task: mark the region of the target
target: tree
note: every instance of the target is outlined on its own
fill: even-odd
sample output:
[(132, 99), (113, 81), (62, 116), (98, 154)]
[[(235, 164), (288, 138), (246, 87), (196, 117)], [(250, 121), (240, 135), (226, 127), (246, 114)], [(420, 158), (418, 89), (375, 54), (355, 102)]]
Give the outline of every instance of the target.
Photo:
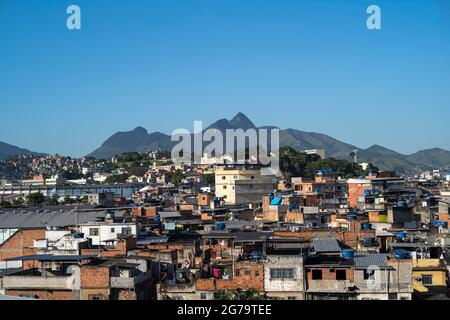
[(0, 200), (0, 207), (2, 207), (6, 208), (11, 207), (11, 203), (7, 201), (2, 200), (1, 202)]
[(44, 196), (41, 192), (36, 192), (38, 193), (31, 193), (26, 196), (26, 202), (30, 205), (37, 205), (41, 204), (45, 201), (45, 197)]
[(104, 182), (104, 184), (112, 184), (121, 183), (125, 183), (129, 176), (127, 175), (129, 174), (119, 174), (117, 175), (112, 175), (107, 178)]
[(332, 158), (321, 159), (319, 155), (307, 155), (306, 153), (298, 152), (292, 148), (288, 147), (280, 149), (280, 168), (284, 176), (288, 179), (294, 177), (303, 177), (313, 179), (319, 170), (329, 170), (338, 174), (346, 178), (357, 177), (367, 175), (369, 171), (375, 168), (372, 164), (368, 165), (368, 170), (364, 170), (359, 164), (350, 162), (345, 160), (341, 160)]
[(23, 206), (24, 202), (23, 198), (18, 198), (13, 200), (13, 205), (14, 207), (18, 207)]
[(53, 196), (48, 199), (48, 204), (51, 205), (58, 205), (59, 203), (59, 199), (58, 195), (54, 194)]
[(175, 185), (180, 184), (185, 177), (181, 170), (177, 170), (173, 172), (168, 172), (165, 174), (166, 178), (170, 181)]
[(143, 155), (137, 152), (125, 152), (127, 153), (123, 153), (121, 159), (125, 162), (133, 162), (142, 160), (144, 157)]
[(213, 173), (209, 173), (211, 174), (204, 174), (202, 177), (205, 184), (209, 186), (215, 184), (215, 174)]
[(73, 180), (82, 179), (84, 177), (82, 173), (78, 171), (66, 171), (63, 173), (63, 177), (68, 180)]
[(72, 204), (74, 203), (74, 199), (68, 195), (67, 194), (64, 198), (64, 203), (67, 204)]
[(240, 290), (242, 289), (238, 289), (236, 290), (231, 290), (219, 292), (215, 295), (215, 299), (218, 300), (238, 300), (242, 301), (247, 300), (261, 300), (261, 297), (258, 291), (254, 289), (250, 289), (245, 291)]

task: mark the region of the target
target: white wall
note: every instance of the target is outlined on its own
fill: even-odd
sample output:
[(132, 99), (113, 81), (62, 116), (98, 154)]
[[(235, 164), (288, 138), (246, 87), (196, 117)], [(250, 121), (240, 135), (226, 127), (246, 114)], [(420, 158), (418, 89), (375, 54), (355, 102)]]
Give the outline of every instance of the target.
[[(119, 234), (122, 234), (122, 228), (127, 228), (127, 227), (131, 228), (131, 234), (136, 237), (137, 233), (137, 229), (136, 224), (128, 223), (112, 223), (108, 224), (84, 224), (80, 226), (80, 232), (84, 233), (84, 237), (92, 239), (92, 245), (106, 245), (105, 241), (109, 240), (116, 239)], [(98, 236), (90, 236), (90, 228), (98, 228)]]

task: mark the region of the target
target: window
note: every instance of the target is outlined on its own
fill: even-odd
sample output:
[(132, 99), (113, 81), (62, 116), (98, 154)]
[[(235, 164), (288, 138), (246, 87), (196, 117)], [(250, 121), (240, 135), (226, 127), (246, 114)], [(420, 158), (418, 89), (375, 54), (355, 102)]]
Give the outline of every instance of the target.
[(92, 236), (98, 236), (99, 233), (98, 228), (90, 228), (89, 231), (89, 235)]
[(226, 176), (222, 176), (222, 180), (226, 180)]
[(251, 179), (254, 179), (256, 177), (252, 176), (251, 175)]
[(132, 234), (132, 230), (131, 227), (123, 227), (122, 230), (122, 235), (125, 236), (130, 235)]
[(347, 280), (346, 277), (346, 270), (336, 270), (336, 280), (339, 281), (343, 281)]
[(389, 300), (398, 300), (397, 294), (395, 293), (393, 294), (389, 294)]
[(260, 274), (260, 272), (259, 271), (255, 271), (255, 276), (259, 276)]
[(422, 284), (425, 285), (432, 285), (433, 283), (433, 276), (431, 275), (422, 275)]
[(294, 279), (294, 269), (270, 269), (271, 279)]
[(115, 232), (115, 228), (111, 228), (111, 233), (114, 233)]
[(225, 185), (224, 184), (223, 189), (227, 189), (227, 186)]
[(291, 297), (293, 296), (289, 297), (286, 299), (290, 301), (297, 300), (297, 298), (295, 297)]
[(364, 270), (364, 280), (368, 280), (373, 281), (375, 280), (375, 270)]
[(97, 300), (102, 300), (102, 295), (100, 294), (90, 294), (88, 297), (89, 300), (94, 300), (99, 301)]
[(206, 293), (202, 293), (200, 294), (201, 300), (206, 300), (207, 298), (207, 297)]
[(312, 270), (312, 280), (322, 280), (322, 270)]

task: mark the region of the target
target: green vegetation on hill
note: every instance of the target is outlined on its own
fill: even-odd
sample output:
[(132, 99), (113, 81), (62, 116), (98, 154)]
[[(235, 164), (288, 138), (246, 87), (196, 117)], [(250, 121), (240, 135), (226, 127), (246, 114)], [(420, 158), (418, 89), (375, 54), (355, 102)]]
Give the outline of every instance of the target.
[(125, 183), (129, 176), (128, 174), (119, 174), (115, 175), (112, 175), (106, 178), (106, 179), (104, 182), (104, 184), (112, 184)]
[(181, 183), (185, 177), (185, 176), (182, 171), (178, 170), (171, 172), (167, 172), (165, 175), (166, 179), (176, 185)]
[(332, 158), (321, 159), (319, 155), (309, 155), (305, 153), (297, 151), (289, 147), (284, 147), (280, 149), (280, 168), (283, 174), (286, 178), (301, 177), (313, 179), (319, 170), (330, 170), (337, 173), (342, 176), (347, 178), (354, 177), (365, 176), (370, 170), (377, 170), (377, 168), (370, 164), (366, 171), (358, 164), (343, 160), (339, 160)]

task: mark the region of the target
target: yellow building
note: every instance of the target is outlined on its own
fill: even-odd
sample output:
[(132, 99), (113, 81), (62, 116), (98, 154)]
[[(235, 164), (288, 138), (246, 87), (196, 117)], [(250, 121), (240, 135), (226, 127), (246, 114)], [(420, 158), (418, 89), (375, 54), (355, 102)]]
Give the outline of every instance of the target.
[(414, 291), (416, 295), (423, 295), (423, 296), (440, 293), (447, 294), (447, 281), (446, 276), (447, 270), (445, 264), (443, 260), (435, 259), (420, 259), (418, 260), (413, 260), (413, 277)]
[(272, 176), (261, 175), (260, 170), (249, 170), (245, 169), (241, 170), (233, 168), (220, 167), (215, 170), (215, 192), (217, 197), (223, 197), (226, 204), (234, 205), (235, 204), (260, 203), (262, 202), (262, 197), (267, 194), (273, 192), (276, 186), (276, 178)]

